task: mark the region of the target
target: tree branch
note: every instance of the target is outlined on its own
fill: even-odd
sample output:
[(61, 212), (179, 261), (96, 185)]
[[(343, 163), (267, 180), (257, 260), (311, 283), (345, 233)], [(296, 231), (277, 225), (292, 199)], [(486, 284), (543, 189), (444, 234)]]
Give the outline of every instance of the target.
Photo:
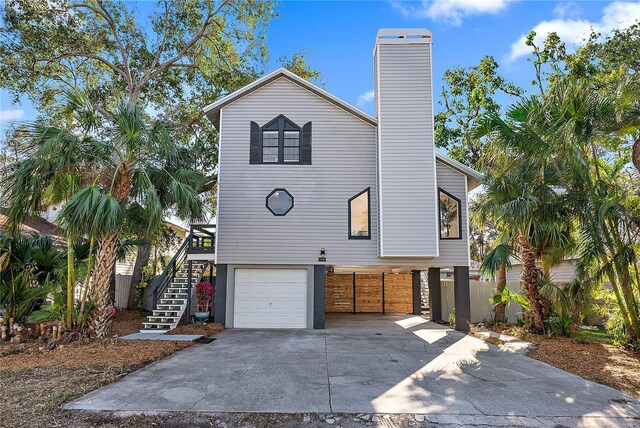
[(147, 72), (141, 81), (141, 85), (154, 78), (166, 69), (172, 66), (184, 57), (196, 43), (202, 39), (206, 34), (208, 29), (212, 23), (212, 18), (218, 14), (228, 3), (228, 0), (221, 3), (215, 11), (209, 10), (205, 19), (204, 19), (200, 29), (196, 35), (190, 40), (185, 45), (181, 51), (173, 57), (160, 65), (155, 70)]
[(116, 27), (115, 22), (105, 6), (101, 0), (97, 0), (100, 7), (104, 13), (104, 18), (106, 19), (110, 29), (118, 46), (126, 73), (129, 78), (129, 84), (133, 87), (133, 78), (131, 73), (127, 51), (119, 35)]
[(168, 24), (168, 17), (169, 11), (168, 4), (165, 0), (164, 4), (165, 6), (164, 22), (163, 27), (163, 38), (161, 44), (160, 44), (152, 62), (150, 69), (152, 69), (156, 66), (163, 51), (166, 43)]
[(126, 79), (126, 75), (124, 71), (108, 60), (98, 55), (88, 53), (76, 52), (71, 52), (63, 54), (51, 58), (39, 57), (34, 57), (34, 62), (40, 62), (55, 63), (61, 60), (61, 59), (77, 57), (92, 59), (102, 63), (111, 69), (122, 77)]

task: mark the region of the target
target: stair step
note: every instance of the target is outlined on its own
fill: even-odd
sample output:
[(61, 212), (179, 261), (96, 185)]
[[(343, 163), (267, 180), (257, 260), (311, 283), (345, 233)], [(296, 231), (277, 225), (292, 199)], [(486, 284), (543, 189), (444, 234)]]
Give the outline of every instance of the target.
[(186, 299), (188, 295), (188, 293), (186, 292), (166, 292), (163, 294), (163, 298), (167, 298)]
[(182, 312), (182, 309), (155, 309), (154, 308), (152, 317), (173, 317), (177, 315), (178, 313)]
[(185, 292), (186, 293), (188, 289), (185, 287), (169, 287), (167, 290), (167, 292), (172, 293), (176, 292), (181, 293)]
[(151, 321), (147, 321), (142, 323), (144, 324), (142, 325), (149, 326), (163, 326), (172, 327), (176, 325), (176, 323), (174, 322), (165, 322)]
[(172, 311), (179, 311), (183, 309), (184, 309), (184, 305), (170, 304), (158, 304), (157, 306), (157, 310)]
[(160, 300), (160, 304), (170, 304), (175, 306), (176, 305), (186, 305), (186, 299), (182, 299), (176, 298), (177, 299), (167, 298), (161, 298)]
[(171, 322), (176, 322), (175, 321), (180, 319), (180, 316), (149, 316), (147, 317), (150, 323), (151, 322), (170, 322), (169, 320), (174, 320)]

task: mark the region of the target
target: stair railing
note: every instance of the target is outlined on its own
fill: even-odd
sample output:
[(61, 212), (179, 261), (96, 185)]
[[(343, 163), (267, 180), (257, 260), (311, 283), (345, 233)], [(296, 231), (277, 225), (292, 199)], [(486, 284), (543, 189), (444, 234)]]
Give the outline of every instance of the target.
[(215, 239), (216, 225), (202, 224), (195, 224), (190, 226), (190, 234), (192, 237), (189, 247), (189, 252), (194, 253), (213, 253), (215, 250)]
[(174, 255), (161, 274), (154, 277), (152, 282), (145, 292), (147, 296), (151, 295), (154, 308), (156, 307), (164, 293), (171, 284), (176, 275), (186, 258), (189, 246), (193, 236), (189, 234)]

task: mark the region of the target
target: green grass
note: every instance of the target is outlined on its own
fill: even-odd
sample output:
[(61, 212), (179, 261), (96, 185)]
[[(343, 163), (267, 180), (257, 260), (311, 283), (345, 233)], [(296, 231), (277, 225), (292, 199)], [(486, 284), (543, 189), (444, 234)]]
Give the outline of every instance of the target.
[(614, 337), (602, 327), (599, 327), (598, 330), (580, 330), (576, 338), (588, 341), (597, 341), (607, 343), (609, 344), (613, 342)]

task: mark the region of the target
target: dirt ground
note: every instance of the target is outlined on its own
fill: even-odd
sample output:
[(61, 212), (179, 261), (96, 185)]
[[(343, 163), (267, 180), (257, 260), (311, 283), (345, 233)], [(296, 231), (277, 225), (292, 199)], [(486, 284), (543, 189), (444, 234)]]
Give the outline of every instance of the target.
[[(120, 337), (129, 334), (138, 332), (142, 328), (142, 324), (146, 319), (146, 315), (138, 311), (120, 310), (116, 315), (111, 330), (111, 334)], [(225, 328), (220, 324), (209, 322), (205, 324), (194, 323), (186, 324), (182, 319), (178, 326), (173, 330), (167, 333), (172, 335), (179, 334), (198, 334), (208, 336), (218, 333)]]
[[(119, 337), (139, 331), (146, 316), (137, 311), (128, 311), (124, 310), (118, 312), (114, 318), (109, 337), (103, 340), (90, 340), (86, 339), (66, 344), (59, 344), (53, 349), (48, 349), (49, 342), (39, 339), (29, 340), (19, 345), (0, 342), (0, 371), (17, 371), (25, 369), (51, 367), (57, 366), (61, 367), (80, 368), (87, 367), (88, 361), (93, 365), (98, 365), (107, 367), (136, 366), (157, 360), (192, 345), (188, 342), (152, 341), (132, 341), (119, 339)], [(181, 325), (171, 334), (200, 334), (210, 336), (224, 329), (220, 324), (211, 323), (206, 325)]]
[(495, 331), (521, 338), (536, 345), (536, 349), (528, 354), (531, 357), (566, 371), (596, 382), (610, 386), (632, 395), (640, 397), (640, 353), (617, 348), (597, 340), (591, 340), (585, 343), (578, 343), (574, 338), (557, 336), (547, 336), (526, 332), (517, 327), (507, 325), (496, 328), (490, 327)]
[[(103, 421), (100, 416), (61, 411), (61, 405), (92, 390), (113, 382), (128, 373), (173, 353), (191, 346), (198, 346), (190, 342), (122, 340), (121, 336), (136, 332), (140, 329), (145, 316), (137, 311), (119, 311), (114, 318), (109, 337), (103, 340), (85, 339), (65, 344), (59, 344), (50, 350), (51, 342), (43, 339), (30, 339), (18, 345), (0, 341), (0, 403), (4, 404), (0, 416), (0, 427), (96, 426), (121, 426), (120, 422), (113, 425), (110, 418)], [(213, 323), (205, 325), (181, 325), (175, 333), (203, 334), (209, 336), (222, 330), (222, 325)]]

